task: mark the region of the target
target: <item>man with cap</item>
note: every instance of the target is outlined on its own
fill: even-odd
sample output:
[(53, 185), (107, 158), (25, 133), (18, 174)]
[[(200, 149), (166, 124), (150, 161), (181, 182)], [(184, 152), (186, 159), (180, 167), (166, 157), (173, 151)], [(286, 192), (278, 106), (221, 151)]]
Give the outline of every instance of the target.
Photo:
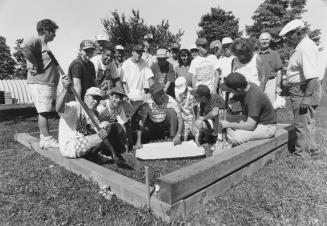
[(259, 57), (261, 60), (267, 62), (263, 64), (265, 72), (266, 78), (266, 84), (264, 90), (265, 93), (268, 97), (273, 105), (274, 105), (276, 98), (281, 92), (281, 86), (282, 70), (283, 66), (280, 55), (277, 51), (273, 50), (270, 48), (270, 44), (272, 39), (272, 36), (267, 32), (263, 32), (259, 37), (259, 42), (260, 46), (259, 51)]
[(191, 133), (193, 119), (194, 117), (193, 112), (194, 98), (192, 94), (191, 93), (192, 89), (191, 88), (187, 86), (187, 82), (185, 78), (186, 77), (178, 77), (175, 82), (175, 91), (176, 101), (179, 107), (181, 112), (181, 116), (183, 120), (183, 140), (186, 141), (192, 136), (192, 131)]
[(209, 53), (209, 44), (206, 38), (198, 38), (196, 41), (196, 45), (199, 50), (199, 56), (192, 60), (189, 70), (189, 71), (192, 75), (192, 86), (195, 91), (199, 85), (204, 85), (208, 87), (212, 93), (216, 93), (217, 92), (219, 77), (217, 69), (218, 69), (219, 63), (218, 65), (218, 60), (214, 55), (210, 54)]
[(191, 91), (191, 94), (194, 96), (195, 102), (193, 109), (195, 120), (192, 126), (192, 132), (195, 137), (195, 142), (199, 144), (206, 143), (214, 143), (213, 137), (216, 137), (218, 134), (218, 129), (219, 111), (224, 108), (224, 101), (221, 96), (216, 93), (212, 93), (206, 85), (200, 84), (196, 89)]
[(109, 44), (109, 40), (107, 36), (108, 35), (102, 34), (100, 34), (96, 36), (95, 45), (96, 43), (97, 49), (97, 54), (102, 54), (105, 47), (107, 47)]
[(112, 48), (108, 47), (104, 47), (101, 55), (97, 55), (91, 58), (91, 62), (92, 62), (95, 68), (96, 82), (97, 87), (98, 87), (102, 90), (104, 94), (107, 94), (108, 90), (116, 86), (120, 87), (122, 90), (122, 86), (121, 84), (118, 70), (116, 65), (113, 61), (114, 57), (114, 51)]
[[(76, 59), (72, 61), (73, 62), (69, 65), (68, 72), (69, 77), (72, 78), (74, 88), (83, 100), (86, 91), (87, 89), (96, 85), (95, 82), (96, 77), (95, 72), (95, 68), (93, 64), (90, 60), (94, 55), (95, 48), (95, 44), (90, 40), (84, 40), (80, 43), (80, 47), (78, 55)], [(69, 100), (73, 100), (72, 96)]]
[(130, 90), (136, 89), (141, 91), (144, 92), (149, 89), (150, 86), (154, 83), (153, 78), (153, 74), (150, 68), (147, 64), (141, 57), (144, 51), (143, 45), (138, 44), (133, 46), (132, 55), (130, 58), (123, 62), (120, 73), (120, 77), (123, 84), (124, 91), (127, 95), (128, 94)]
[(193, 59), (197, 57), (199, 54), (199, 50), (196, 46), (195, 44), (190, 47), (190, 52)]
[(220, 82), (223, 83), (224, 78), (231, 73), (232, 63), (234, 56), (232, 55), (231, 48), (233, 41), (231, 38), (227, 37), (226, 37), (222, 39), (222, 55), (219, 60), (219, 72)]
[(147, 99), (145, 102), (147, 106), (147, 116), (144, 121), (142, 133), (139, 140), (137, 140), (136, 146), (137, 148), (141, 147), (141, 142), (142, 134), (146, 135), (144, 138), (152, 139), (157, 138), (161, 138), (161, 139), (165, 137), (165, 131), (169, 128), (169, 138), (172, 139), (174, 145), (180, 144), (181, 140), (181, 135), (183, 123), (179, 107), (176, 101), (170, 96), (165, 94), (162, 86), (158, 84), (153, 84), (150, 89), (151, 98)]
[(172, 64), (167, 61), (168, 57), (168, 51), (165, 49), (159, 49), (158, 48), (156, 58), (157, 56), (157, 62), (152, 65), (151, 69), (154, 75), (154, 83), (160, 85), (164, 88), (164, 92), (173, 97), (175, 96), (173, 90), (172, 92), (171, 85), (174, 83), (176, 75)]
[(172, 56), (168, 58), (168, 62), (172, 64), (174, 69), (175, 71), (175, 69), (179, 64), (178, 62), (180, 54), (180, 45), (177, 43), (173, 43), (170, 47), (171, 55)]
[(215, 55), (218, 58), (216, 59), (220, 59), (222, 50), (221, 45), (221, 44), (220, 40), (215, 40), (210, 43), (210, 48), (209, 46), (211, 54)]
[(49, 127), (48, 120), (53, 112), (55, 111), (55, 105), (58, 83), (59, 83), (60, 75), (56, 66), (49, 56), (47, 51), (48, 49), (47, 43), (53, 41), (56, 36), (56, 30), (58, 29), (58, 25), (50, 19), (43, 19), (38, 22), (36, 27), (37, 35), (27, 40), (22, 46), (22, 52), (26, 59), (27, 77), (27, 83), (33, 102), (38, 114), (38, 125), (40, 132), (40, 141), (39, 146), (42, 148), (58, 147), (58, 144), (54, 137), (51, 136), (49, 132)]
[(156, 61), (156, 57), (152, 55), (152, 51), (155, 51), (153, 47), (153, 36), (152, 34), (148, 34), (144, 36), (144, 42), (143, 40), (144, 47), (144, 51), (142, 55), (142, 58), (148, 65), (150, 68)]
[(103, 140), (107, 138), (108, 134), (107, 129), (110, 123), (106, 122), (100, 123), (96, 115), (98, 114), (96, 110), (99, 103), (102, 98), (102, 94), (100, 89), (96, 87), (91, 87), (87, 89), (84, 97), (84, 101), (90, 112), (102, 129), (96, 132), (89, 117), (84, 111), (79, 102), (73, 101), (66, 103), (66, 98), (71, 85), (71, 78), (67, 76), (62, 76), (63, 91), (57, 96), (56, 110), (60, 116), (59, 127), (59, 148), (62, 155), (67, 158), (77, 158), (86, 156), (90, 154), (97, 155), (100, 150), (95, 148), (103, 142)]
[(221, 89), (227, 92), (232, 92), (234, 95), (233, 99), (241, 102), (243, 113), (246, 118), (245, 121), (237, 122), (231, 122), (224, 120), (220, 122), (222, 128), (227, 129), (227, 139), (231, 142), (233, 146), (239, 145), (249, 141), (273, 137), (275, 135), (277, 119), (273, 106), (268, 98), (259, 87), (252, 83), (248, 83), (245, 77), (241, 73), (235, 72), (227, 76), (224, 83), (221, 87)]
[(305, 157), (317, 153), (318, 147), (313, 132), (314, 124), (314, 120), (313, 118), (315, 110), (319, 103), (321, 98), (321, 84), (319, 80), (322, 75), (319, 63), (320, 61), (318, 48), (314, 42), (308, 37), (304, 23), (298, 19), (294, 19), (285, 25), (279, 34), (280, 36), (284, 36), (289, 45), (293, 47), (293, 50), (290, 57), (285, 77), (287, 82), (285, 85), (288, 89), (294, 116), (294, 125), (296, 133), (296, 140), (294, 152), (295, 156)]

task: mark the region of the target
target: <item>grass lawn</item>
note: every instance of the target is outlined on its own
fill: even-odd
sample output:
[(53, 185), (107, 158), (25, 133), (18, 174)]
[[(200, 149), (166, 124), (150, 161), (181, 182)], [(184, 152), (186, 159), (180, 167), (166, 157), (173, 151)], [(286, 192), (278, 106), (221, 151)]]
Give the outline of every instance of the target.
[[(146, 211), (137, 209), (115, 198), (109, 201), (105, 200), (99, 193), (99, 188), (93, 184), (55, 164), (49, 160), (15, 142), (13, 138), (15, 132), (34, 132), (38, 131), (36, 118), (26, 118), (0, 122), (0, 213), (1, 225), (160, 225), (164, 223)], [(289, 157), (277, 160), (252, 176), (246, 181), (235, 187), (219, 197), (211, 201), (196, 213), (183, 222), (176, 222), (175, 226), (183, 223), (189, 225), (327, 225), (327, 122), (326, 118), (327, 108), (327, 98), (325, 97), (316, 115), (317, 126), (316, 137), (320, 145), (321, 154), (314, 158), (302, 159), (296, 159)], [(278, 122), (290, 122), (292, 115), (289, 109), (278, 112)], [(51, 120), (51, 129), (57, 129), (57, 120)], [(154, 172), (161, 172), (156, 167), (156, 162), (152, 161)]]

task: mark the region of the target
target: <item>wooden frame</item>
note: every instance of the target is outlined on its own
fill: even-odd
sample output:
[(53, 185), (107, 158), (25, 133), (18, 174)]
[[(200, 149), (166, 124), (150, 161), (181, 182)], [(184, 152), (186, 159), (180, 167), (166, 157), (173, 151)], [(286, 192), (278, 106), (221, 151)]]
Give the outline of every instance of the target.
[[(150, 207), (153, 214), (167, 222), (184, 219), (191, 213), (199, 210), (205, 203), (218, 196), (259, 170), (272, 161), (286, 154), (289, 146), (293, 142), (295, 136), (293, 128), (288, 125), (279, 124), (275, 138), (253, 141), (219, 153), (196, 163), (162, 176), (157, 179), (160, 189), (159, 193), (154, 193), (153, 187), (151, 187), (152, 194), (150, 200)], [(143, 208), (147, 206), (148, 201), (146, 185), (106, 168), (84, 159), (65, 159), (59, 152), (58, 148), (45, 151), (39, 148), (39, 140), (29, 134), (24, 133), (16, 134), (16, 140), (29, 148), (34, 150), (58, 164), (75, 173), (81, 175), (86, 179), (96, 182), (101, 186), (110, 186), (111, 190), (122, 200), (127, 202), (139, 208)]]

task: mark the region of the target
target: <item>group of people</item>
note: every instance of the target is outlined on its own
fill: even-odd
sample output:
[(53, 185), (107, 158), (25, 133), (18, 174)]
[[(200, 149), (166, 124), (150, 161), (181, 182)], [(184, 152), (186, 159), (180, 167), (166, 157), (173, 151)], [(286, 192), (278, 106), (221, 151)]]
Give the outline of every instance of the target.
[[(221, 132), (226, 130), (226, 140), (233, 146), (253, 140), (274, 137), (276, 130), (276, 97), (282, 92), (282, 62), (278, 52), (270, 48), (271, 36), (267, 31), (259, 36), (260, 49), (256, 51), (250, 38), (240, 38), (233, 40), (229, 37), (209, 43), (203, 36), (198, 38), (190, 49), (183, 48), (177, 43), (173, 43), (167, 49), (161, 48), (154, 51), (152, 34), (146, 35), (142, 43), (133, 45), (131, 54), (127, 59), (125, 50), (122, 45), (111, 46), (106, 36), (102, 35), (97, 36), (95, 42), (91, 40), (83, 40), (80, 44), (78, 56), (70, 64), (67, 75), (62, 76), (63, 91), (56, 97), (56, 92), (60, 76), (56, 67), (48, 53), (47, 43), (53, 40), (58, 26), (53, 21), (46, 19), (38, 22), (37, 27), (38, 36), (29, 40), (22, 49), (27, 60), (28, 72), (28, 82), (34, 103), (39, 115), (40, 141), (40, 148), (58, 147), (57, 141), (49, 134), (48, 119), (51, 112), (56, 111), (60, 117), (59, 130), (59, 147), (62, 154), (69, 158), (76, 158), (90, 155), (109, 156), (108, 150), (103, 146), (103, 140), (107, 139), (119, 155), (134, 148), (141, 148), (143, 143), (153, 139), (169, 139), (176, 145), (193, 138), (197, 144), (221, 142)], [(294, 114), (294, 123), (298, 139), (294, 153), (301, 156), (305, 153), (310, 153), (317, 150), (309, 130), (314, 110), (319, 102), (319, 80), (321, 76), (315, 64), (319, 62), (317, 45), (305, 35), (303, 21), (293, 20), (282, 29), (280, 35), (286, 38), (294, 46), (285, 77), (290, 95)], [(77, 92), (101, 129), (97, 131), (92, 121), (74, 96)], [(243, 121), (226, 121), (226, 111), (235, 114), (243, 113)]]

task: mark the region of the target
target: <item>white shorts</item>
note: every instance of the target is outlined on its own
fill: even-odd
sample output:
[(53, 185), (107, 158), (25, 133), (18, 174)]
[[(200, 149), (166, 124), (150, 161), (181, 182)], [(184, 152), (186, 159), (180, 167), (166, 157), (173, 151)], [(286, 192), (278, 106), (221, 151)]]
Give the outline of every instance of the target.
[(41, 84), (28, 84), (28, 85), (31, 95), (33, 102), (38, 113), (48, 112), (52, 112), (55, 111), (56, 100), (57, 88), (56, 86), (53, 86)]

